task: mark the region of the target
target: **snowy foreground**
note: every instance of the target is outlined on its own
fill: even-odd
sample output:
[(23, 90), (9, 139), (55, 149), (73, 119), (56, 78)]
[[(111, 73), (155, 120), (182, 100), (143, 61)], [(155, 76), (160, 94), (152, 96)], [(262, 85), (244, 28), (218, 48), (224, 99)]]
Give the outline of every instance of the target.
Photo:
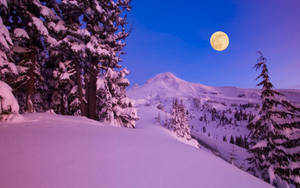
[(41, 114), (26, 114), (22, 123), (0, 123), (0, 187), (7, 188), (15, 188), (19, 187), (26, 188), (166, 188), (213, 187), (248, 188), (271, 187), (270, 185), (244, 172), (206, 151), (180, 142), (164, 128), (156, 125), (154, 119), (154, 107), (141, 107), (139, 112), (141, 117), (137, 124), (137, 129), (115, 128), (85, 118), (62, 116), (45, 113)]

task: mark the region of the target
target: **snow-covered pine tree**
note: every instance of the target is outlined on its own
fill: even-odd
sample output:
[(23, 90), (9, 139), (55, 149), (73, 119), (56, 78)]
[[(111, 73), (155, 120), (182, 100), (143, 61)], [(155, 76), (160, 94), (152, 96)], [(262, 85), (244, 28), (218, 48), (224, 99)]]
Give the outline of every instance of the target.
[(119, 72), (113, 70), (109, 68), (105, 75), (102, 79), (98, 78), (97, 83), (97, 113), (101, 121), (105, 121), (115, 126), (125, 127), (130, 128), (134, 128), (136, 120), (138, 120), (137, 112), (134, 106), (134, 102), (126, 96), (126, 87), (130, 86), (129, 80), (125, 77), (129, 73), (127, 69), (124, 69)]
[(300, 187), (300, 109), (291, 104), (289, 101), (283, 98), (280, 105), (276, 109), (272, 109), (273, 116), (275, 116), (275, 121), (274, 125), (275, 129), (274, 131), (276, 134), (274, 138), (272, 138), (276, 148), (272, 155), (272, 163), (274, 171), (274, 174), (278, 176), (289, 183)]
[(170, 120), (168, 124), (168, 129), (169, 129), (176, 133), (177, 136), (184, 139), (189, 140), (191, 140), (191, 135), (190, 128), (188, 124), (188, 121), (186, 111), (182, 101), (179, 103), (177, 98), (173, 100), (172, 104), (171, 115)]
[(49, 59), (48, 74), (50, 78), (49, 83), (53, 91), (49, 93), (52, 97), (50, 106), (58, 113), (73, 115), (86, 115), (85, 104), (86, 102), (84, 94), (83, 69), (86, 62), (86, 45), (90, 38), (89, 32), (85, 29), (81, 28), (82, 24), (79, 17), (84, 13), (82, 8), (83, 4), (82, 1), (62, 1), (60, 4), (56, 5), (60, 11), (60, 20), (53, 22), (49, 22), (49, 31), (60, 40), (57, 46), (49, 51), (51, 55)]
[[(105, 1), (95, 0), (90, 1), (84, 1), (83, 11), (83, 20), (86, 25), (86, 30), (92, 35), (87, 45), (87, 60), (88, 64), (84, 67), (84, 71), (89, 73), (85, 75), (84, 81), (85, 79), (86, 92), (87, 106), (86, 110), (87, 116), (92, 119), (98, 119), (96, 112), (97, 107), (96, 98), (97, 88), (96, 84), (97, 82), (97, 78), (101, 72), (105, 72), (101, 68), (101, 64), (105, 61), (110, 61), (111, 54), (110, 49), (106, 41), (107, 37), (111, 37), (107, 30), (110, 27), (109, 24), (115, 24), (109, 19), (113, 10), (106, 8), (112, 2), (115, 4), (112, 0)], [(103, 79), (104, 74), (100, 75)]]
[(5, 25), (4, 25), (2, 17), (6, 18), (4, 13), (6, 13), (7, 13), (8, 9), (7, 2), (3, 0), (3, 1), (0, 2), (0, 10), (1, 14), (3, 12), (0, 16), (0, 80), (4, 81), (8, 83), (12, 83), (18, 73), (17, 68), (13, 62), (12, 61), (11, 54), (12, 56), (11, 50), (13, 43), (9, 31)]
[(261, 69), (261, 72), (257, 79), (263, 79), (257, 86), (262, 86), (261, 95), (261, 101), (262, 99), (260, 110), (257, 116), (252, 120), (248, 126), (250, 130), (250, 147), (248, 151), (251, 155), (248, 162), (252, 165), (250, 169), (254, 174), (276, 185), (280, 179), (282, 179), (297, 186), (300, 185), (299, 171), (300, 169), (300, 156), (299, 158), (300, 149), (299, 145), (300, 139), (300, 110), (282, 97), (284, 96), (277, 91), (275, 91), (270, 79), (266, 62), (266, 58), (259, 52), (260, 56), (256, 65), (255, 66), (256, 70)]
[(262, 86), (261, 95), (261, 107), (259, 112), (257, 116), (252, 120), (248, 126), (250, 133), (249, 137), (250, 139), (250, 147), (248, 151), (252, 156), (248, 159), (250, 164), (252, 165), (250, 169), (255, 175), (266, 180), (269, 178), (267, 172), (269, 167), (271, 166), (270, 161), (270, 156), (271, 150), (275, 147), (272, 143), (270, 139), (273, 135), (269, 135), (272, 131), (273, 127), (273, 123), (270, 118), (270, 112), (274, 105), (279, 103), (275, 97), (280, 94), (277, 91), (273, 90), (273, 86), (270, 81), (267, 67), (266, 63), (266, 59), (261, 53), (256, 65), (255, 66), (256, 70), (262, 68), (262, 72), (260, 74), (257, 79), (263, 78), (261, 82), (256, 85), (258, 86)]
[(14, 53), (13, 60), (20, 74), (15, 80), (14, 85), (14, 91), (20, 97), (19, 101), (25, 101), (25, 103), (19, 103), (27, 112), (35, 112), (35, 104), (34, 106), (37, 88), (41, 85), (40, 83), (43, 79), (40, 73), (41, 61), (41, 55), (44, 50), (45, 46), (54, 46), (57, 42), (54, 38), (50, 36), (48, 30), (42, 22), (50, 17), (56, 17), (56, 15), (52, 14), (52, 10), (45, 6), (38, 0), (27, 1), (25, 0), (19, 1), (7, 1), (6, 3), (7, 11), (0, 12), (4, 22), (8, 29), (11, 36), (13, 36), (13, 51)]
[[(136, 111), (132, 105), (132, 102), (126, 96), (126, 88), (129, 84), (129, 81), (125, 77), (129, 72), (125, 69), (121, 69), (122, 67), (119, 63), (121, 60), (120, 56), (124, 54), (123, 49), (126, 44), (124, 41), (128, 35), (125, 27), (127, 23), (126, 13), (130, 10), (130, 0), (110, 0), (106, 1), (96, 0), (85, 2), (85, 13), (82, 20), (86, 23), (86, 28), (91, 35), (91, 39), (87, 45), (89, 65), (85, 71), (90, 72), (85, 79), (86, 81), (87, 111), (88, 117), (95, 119), (99, 118), (102, 120), (109, 121), (114, 124), (118, 124), (127, 127), (134, 127), (134, 122), (137, 118)], [(97, 83), (104, 83), (104, 88), (97, 86)], [(119, 108), (121, 111), (117, 112)]]
[(48, 94), (51, 96), (50, 108), (54, 110), (57, 113), (65, 115), (80, 115), (80, 112), (77, 110), (81, 110), (77, 104), (79, 101), (75, 104), (69, 104), (70, 101), (76, 100), (76, 97), (74, 100), (73, 96), (76, 92), (76, 87), (75, 82), (72, 78), (76, 71), (72, 68), (71, 61), (63, 61), (63, 59), (61, 59), (58, 64), (58, 67), (54, 67), (56, 68), (51, 72), (52, 74), (49, 83), (51, 91), (52, 92)]

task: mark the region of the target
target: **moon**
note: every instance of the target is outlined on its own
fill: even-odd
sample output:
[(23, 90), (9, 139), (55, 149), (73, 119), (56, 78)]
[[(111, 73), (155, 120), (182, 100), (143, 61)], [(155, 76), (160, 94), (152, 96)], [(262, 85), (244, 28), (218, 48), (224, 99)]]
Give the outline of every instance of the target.
[(216, 31), (218, 32), (213, 33), (210, 39), (210, 41), (212, 48), (216, 50), (217, 51), (223, 51), (228, 47), (229, 43), (229, 39), (226, 33), (225, 33), (221, 31)]

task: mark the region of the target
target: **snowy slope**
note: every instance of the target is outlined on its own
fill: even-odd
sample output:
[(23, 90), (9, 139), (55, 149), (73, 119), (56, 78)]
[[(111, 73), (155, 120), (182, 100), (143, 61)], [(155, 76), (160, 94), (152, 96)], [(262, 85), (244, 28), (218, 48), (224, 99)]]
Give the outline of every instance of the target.
[(22, 123), (0, 123), (0, 187), (11, 188), (36, 188), (40, 187), (47, 188), (121, 188), (169, 188), (213, 187), (248, 188), (271, 187), (270, 185), (242, 171), (207, 152), (179, 142), (166, 130), (160, 126), (155, 125), (154, 118), (156, 108), (149, 106), (139, 107), (141, 119), (137, 124), (137, 129), (129, 129), (107, 126), (85, 118), (62, 116), (47, 113), (39, 114), (26, 114)]

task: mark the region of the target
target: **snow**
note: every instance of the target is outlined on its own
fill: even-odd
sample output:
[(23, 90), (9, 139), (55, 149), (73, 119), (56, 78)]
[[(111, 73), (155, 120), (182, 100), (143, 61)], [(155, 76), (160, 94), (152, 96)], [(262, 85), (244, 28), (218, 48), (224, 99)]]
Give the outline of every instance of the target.
[(86, 47), (85, 44), (77, 43), (72, 43), (71, 49), (75, 52), (79, 52), (84, 51)]
[(77, 0), (62, 0), (62, 3), (65, 4), (71, 4), (77, 6), (78, 6)]
[(14, 96), (13, 96), (11, 87), (6, 84), (5, 82), (1, 81), (0, 82), (0, 93), (1, 107), (1, 111), (6, 111), (10, 109), (11, 112), (14, 113), (18, 113), (19, 111), (19, 106), (17, 101)]
[(84, 28), (85, 29), (80, 28), (82, 29), (78, 29), (77, 32), (79, 35), (88, 37), (91, 36), (91, 35), (88, 30)]
[(267, 140), (263, 140), (258, 142), (251, 148), (253, 149), (258, 148), (262, 148), (267, 147)]
[(110, 68), (109, 67), (106, 73), (106, 77), (110, 78), (114, 80), (118, 77), (118, 73), (115, 71), (114, 71)]
[(0, 44), (1, 44), (7, 49), (9, 49), (9, 45), (12, 45), (12, 41), (10, 37), (8, 29), (7, 29), (3, 23), (1, 16), (0, 19)]
[(60, 78), (58, 79), (63, 80), (70, 80), (70, 76), (73, 75), (68, 72), (63, 72), (60, 76)]
[(50, 36), (48, 31), (46, 27), (44, 25), (41, 19), (38, 18), (33, 16), (32, 19), (32, 21), (39, 33), (45, 37), (46, 38), (46, 42), (52, 46), (52, 47), (57, 45), (58, 43), (56, 39)]
[(4, 5), (7, 9), (7, 1), (5, 0), (0, 0), (0, 5)]
[(32, 19), (34, 25), (35, 25), (37, 29), (41, 34), (45, 36), (49, 35), (48, 31), (41, 20), (38, 18), (33, 16)]
[(97, 0), (94, 0), (94, 2), (96, 6), (96, 10), (97, 10), (99, 14), (103, 14), (105, 12), (101, 6), (99, 4)]
[(20, 28), (16, 28), (14, 31), (14, 36), (20, 38), (18, 37), (25, 38), (29, 39), (29, 37), (27, 33), (24, 29)]
[(105, 80), (103, 78), (99, 77), (98, 78), (96, 84), (96, 90), (103, 89), (105, 89), (106, 85), (105, 87)]
[(273, 167), (272, 166), (268, 168), (268, 172), (270, 180), (270, 183), (273, 184), (276, 179), (276, 175), (275, 175)]
[(76, 85), (74, 86), (73, 86), (70, 92), (70, 94), (75, 94), (78, 90), (78, 86)]
[(49, 8), (46, 6), (41, 6), (40, 9), (41, 7), (41, 11), (40, 11), (43, 16), (46, 17), (50, 18), (52, 20), (58, 19), (58, 18), (54, 12), (55, 11), (53, 11)]
[(92, 36), (90, 40), (87, 44), (86, 47), (91, 53), (105, 56), (109, 56), (110, 53), (104, 48), (106, 47), (98, 43), (96, 38), (94, 37), (96, 36)]
[(58, 43), (56, 39), (50, 36), (46, 36), (46, 40), (48, 44), (51, 44), (49, 45), (53, 47), (57, 45), (58, 45)]
[(19, 113), (19, 106), (17, 101), (12, 93), (12, 89), (6, 83), (2, 81), (0, 81), (0, 121), (14, 122), (18, 122), (23, 120), (23, 117), (17, 113)]
[(0, 53), (0, 67), (2, 68), (7, 60), (7, 57), (5, 53), (1, 50)]
[(17, 75), (18, 73), (18, 67), (13, 63), (7, 63), (6, 65), (8, 69), (2, 69), (2, 71), (8, 71), (6, 72), (11, 73)]
[(110, 188), (128, 187), (132, 188), (151, 187), (160, 188), (207, 187), (229, 187), (233, 188), (272, 187), (272, 186), (242, 171), (207, 152), (182, 143), (170, 135), (169, 131), (160, 126), (155, 125), (153, 117), (155, 112), (154, 107), (139, 107), (142, 119), (137, 123), (137, 129), (116, 128), (86, 118), (56, 115), (49, 113), (41, 113), (25, 114), (23, 123), (0, 123), (0, 164), (1, 168), (0, 177), (1, 187), (10, 188), (20, 187), (25, 188), (37, 187), (52, 188), (61, 188), (65, 187), (80, 188), (84, 187), (89, 188), (95, 187)]
[(57, 33), (66, 31), (68, 29), (64, 26), (64, 22), (62, 21), (58, 21), (58, 23), (57, 24), (53, 22), (51, 22), (48, 24), (49, 28), (53, 29), (56, 33), (57, 31)]

